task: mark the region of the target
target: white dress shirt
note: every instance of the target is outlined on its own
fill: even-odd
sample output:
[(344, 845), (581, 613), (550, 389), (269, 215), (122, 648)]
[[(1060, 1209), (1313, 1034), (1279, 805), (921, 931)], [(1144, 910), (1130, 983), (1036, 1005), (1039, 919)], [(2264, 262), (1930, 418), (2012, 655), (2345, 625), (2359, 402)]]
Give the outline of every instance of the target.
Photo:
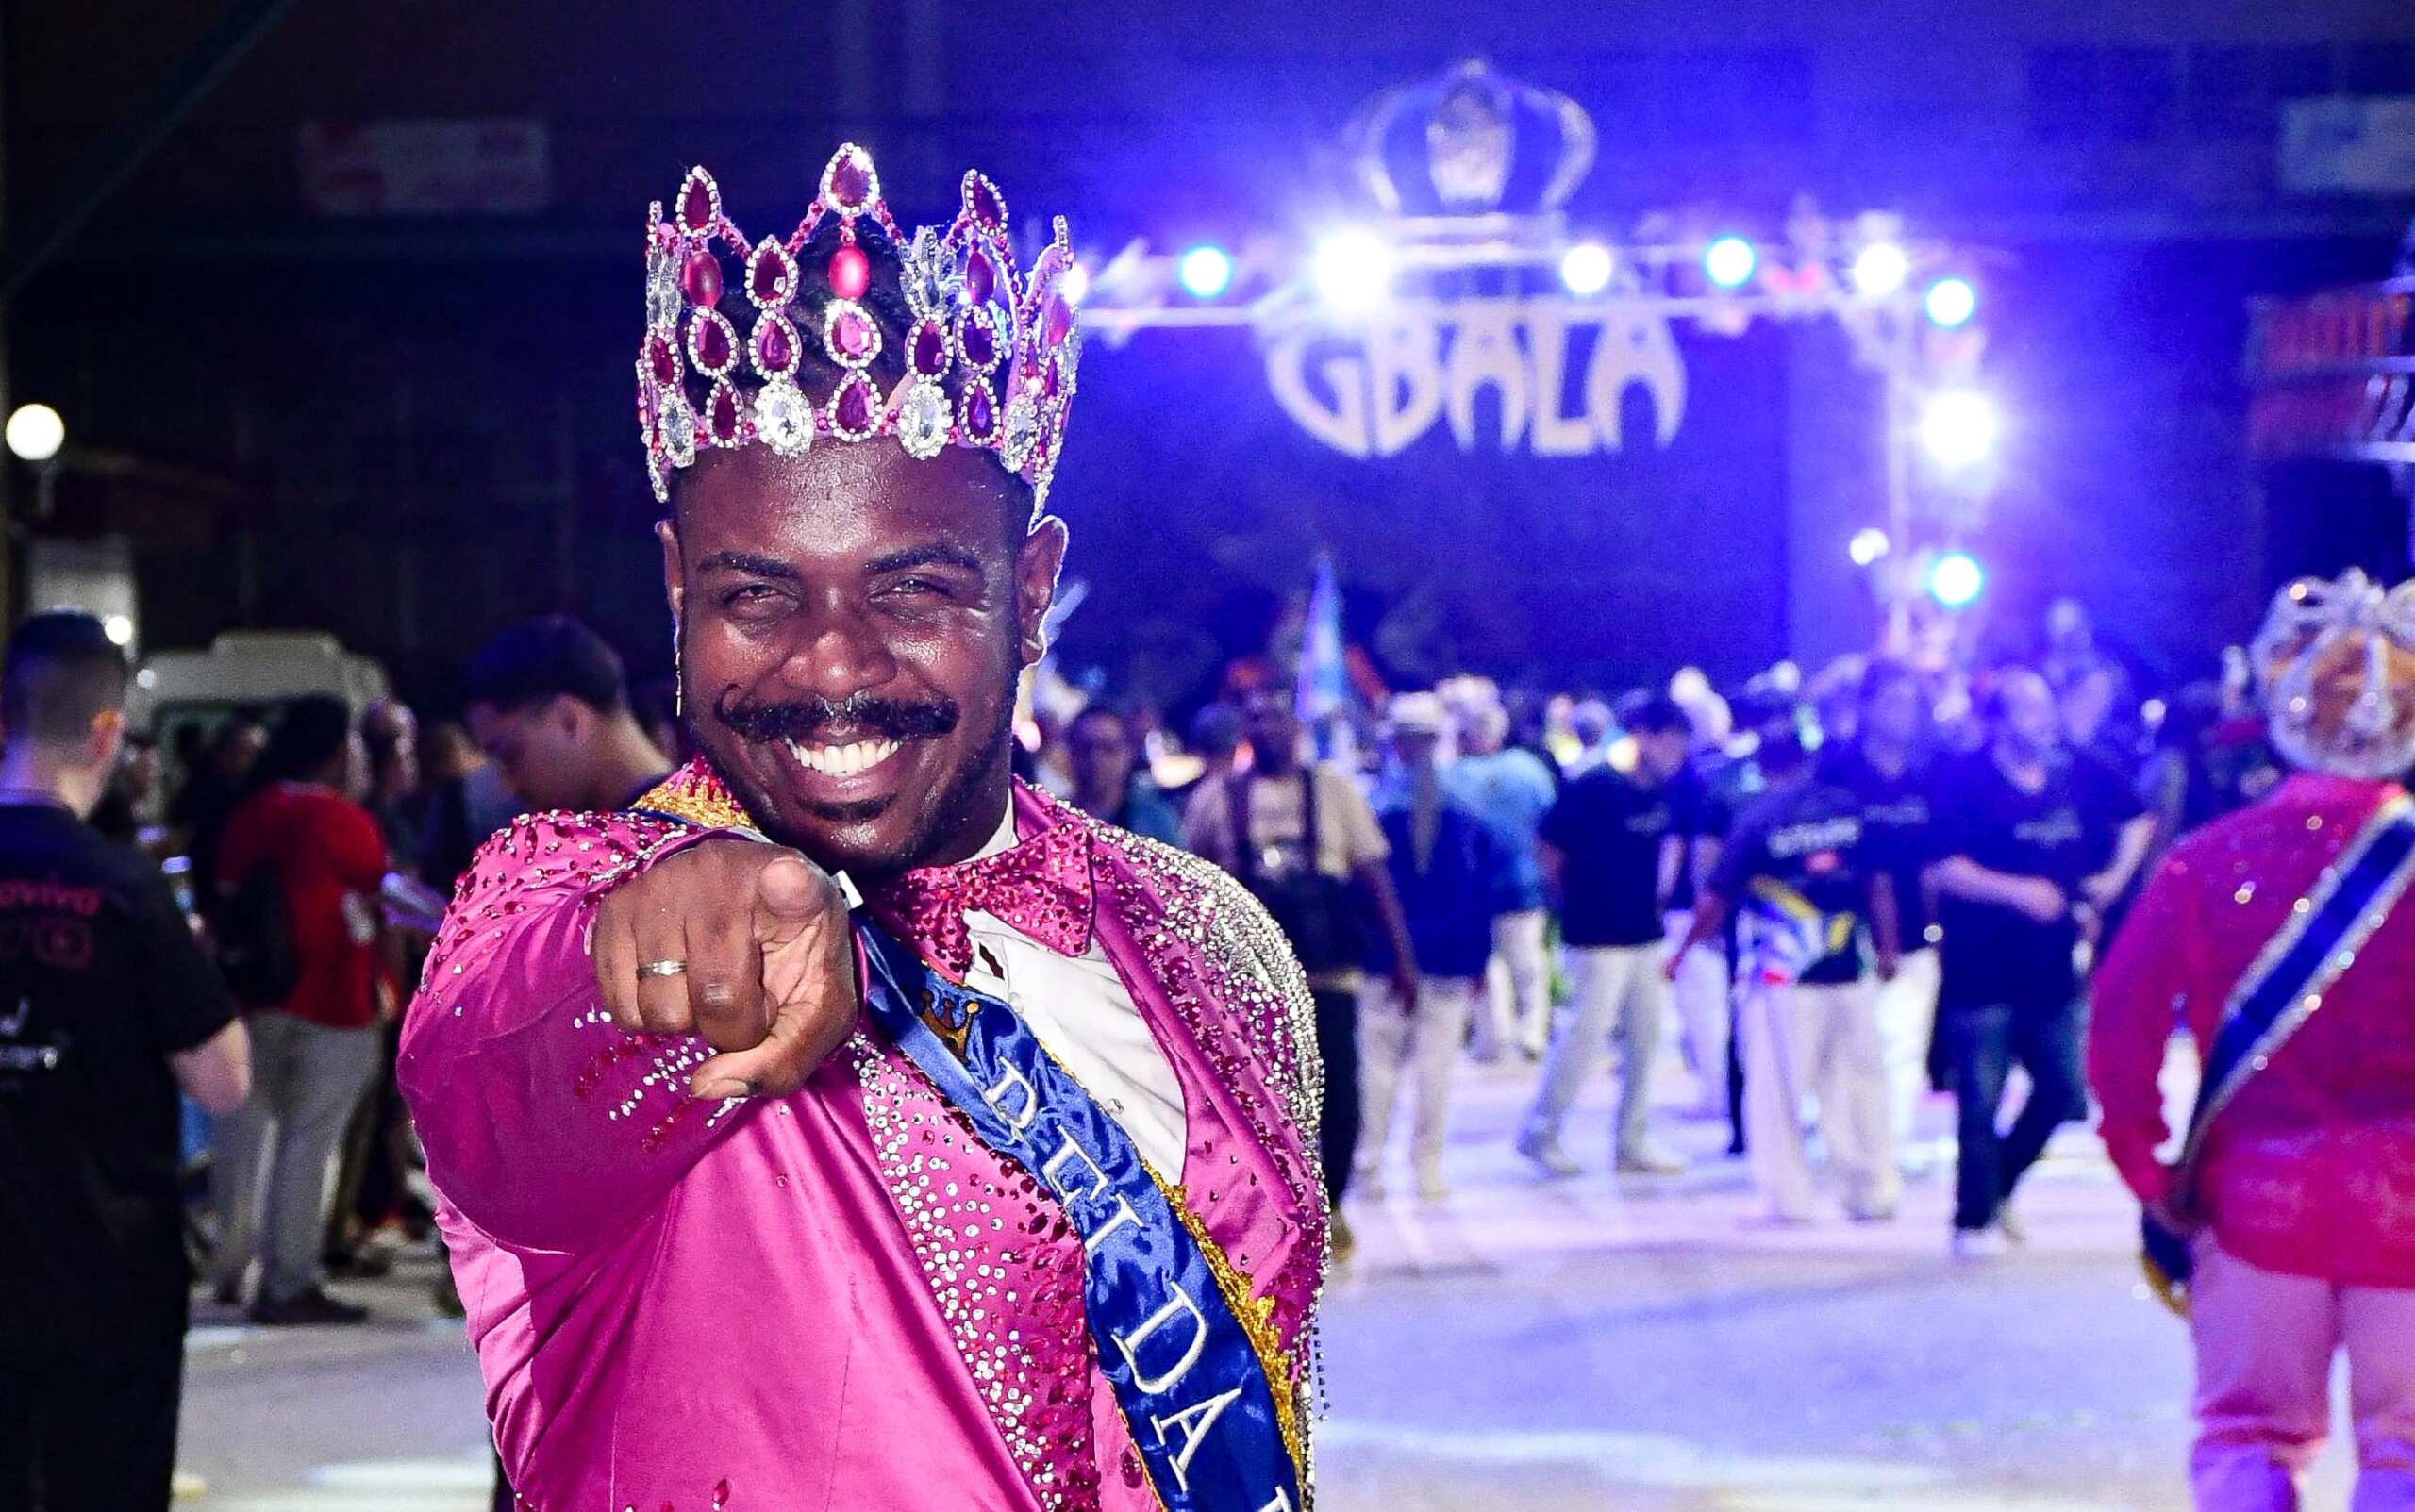
[[(974, 949), (966, 987), (1008, 1003), (1058, 1064), (1098, 1101), (1133, 1139), (1142, 1158), (1166, 1181), (1180, 1181), (1187, 1149), (1187, 1123), (1182, 1090), (1174, 1071), (1095, 937), (1078, 958), (1061, 955), (984, 911), (964, 916)], [(980, 857), (1011, 849), (1017, 840), (1011, 806)]]

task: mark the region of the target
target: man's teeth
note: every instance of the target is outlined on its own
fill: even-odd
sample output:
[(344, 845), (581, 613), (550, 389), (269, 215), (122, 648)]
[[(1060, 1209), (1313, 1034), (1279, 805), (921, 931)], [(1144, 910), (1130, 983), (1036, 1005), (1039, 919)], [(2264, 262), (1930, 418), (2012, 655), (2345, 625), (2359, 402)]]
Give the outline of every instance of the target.
[(844, 745), (808, 745), (791, 739), (784, 742), (792, 756), (807, 770), (824, 774), (844, 776), (863, 772), (882, 762), (900, 749), (901, 742), (891, 739), (860, 741)]

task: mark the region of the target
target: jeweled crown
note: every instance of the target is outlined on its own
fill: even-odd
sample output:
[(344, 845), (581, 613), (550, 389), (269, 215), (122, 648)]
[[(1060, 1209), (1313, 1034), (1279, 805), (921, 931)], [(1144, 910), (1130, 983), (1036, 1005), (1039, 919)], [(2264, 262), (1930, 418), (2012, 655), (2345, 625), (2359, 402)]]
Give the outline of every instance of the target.
[[(785, 456), (803, 455), (823, 439), (855, 442), (891, 436), (912, 457), (927, 460), (951, 444), (991, 452), (1033, 487), (1038, 512), (1060, 455), (1081, 346), (1064, 280), (1075, 264), (1062, 217), (1027, 274), (1017, 271), (1009, 245), (1006, 200), (978, 171), (964, 174), (958, 212), (944, 229), (924, 226), (909, 238), (891, 216), (870, 153), (849, 142), (829, 158), (813, 202), (791, 235), (751, 241), (724, 214), (717, 183), (701, 166), (690, 172), (667, 219), (658, 201), (649, 208), (645, 337), (637, 362), (639, 417), (655, 497), (668, 503), (671, 474), (692, 464), (700, 449), (761, 443)], [(888, 341), (877, 309), (892, 302), (874, 291), (874, 277), (894, 278), (905, 316), (903, 375), (885, 392), (873, 372)], [(829, 391), (810, 398), (799, 380), (809, 370), (824, 370)], [(803, 260), (819, 237), (828, 253), (818, 271)]]
[(2352, 568), (2337, 579), (2301, 578), (2278, 591), (2250, 655), (2263, 688), (2272, 739), (2282, 754), (2298, 766), (2368, 779), (2403, 778), (2415, 762), (2415, 580), (2389, 589)]

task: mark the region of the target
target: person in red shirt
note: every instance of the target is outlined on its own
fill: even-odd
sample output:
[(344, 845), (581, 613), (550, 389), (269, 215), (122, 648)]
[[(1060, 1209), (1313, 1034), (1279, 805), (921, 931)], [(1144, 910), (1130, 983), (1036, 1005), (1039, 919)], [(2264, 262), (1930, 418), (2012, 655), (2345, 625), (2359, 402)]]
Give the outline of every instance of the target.
[(367, 1310), (330, 1299), (322, 1288), (321, 1249), (325, 1221), (327, 1163), (375, 1072), (381, 1046), (376, 1030), (380, 891), (388, 863), (377, 822), (358, 800), (366, 789), (366, 756), (349, 706), (333, 697), (308, 697), (288, 706), (254, 773), (255, 786), (229, 819), (216, 859), (221, 902), (241, 898), (264, 871), (274, 875), (290, 942), (290, 970), (275, 972), (274, 997), (245, 1003), (256, 1058), (255, 1094), (216, 1134), (213, 1162), (214, 1194), (221, 1228), (212, 1274), (220, 1301), (236, 1302), (254, 1258), (263, 1266), (252, 1319), (262, 1323), (358, 1322)]
[[(2332, 1356), (2346, 1351), (2360, 1467), (2357, 1512), (2415, 1507), (2415, 905), (2398, 901), (2415, 871), (2415, 811), (2401, 782), (2415, 755), (2415, 583), (2388, 595), (2354, 573), (2334, 585), (2309, 581), (2286, 589), (2257, 648), (2274, 743), (2297, 770), (2253, 807), (2207, 824), (2173, 847), (2095, 977), (2089, 1062), (2106, 1144), (2121, 1174), (2148, 1208), (2151, 1233), (2185, 1240), (2188, 1307), (2195, 1344), (2199, 1433), (2190, 1463), (2196, 1507), (2227, 1512), (2297, 1507), (2297, 1479), (2327, 1434)], [(2157, 1156), (2170, 1135), (2157, 1081), (2176, 1017), (2192, 1035), (2213, 1088), (2175, 1165)]]

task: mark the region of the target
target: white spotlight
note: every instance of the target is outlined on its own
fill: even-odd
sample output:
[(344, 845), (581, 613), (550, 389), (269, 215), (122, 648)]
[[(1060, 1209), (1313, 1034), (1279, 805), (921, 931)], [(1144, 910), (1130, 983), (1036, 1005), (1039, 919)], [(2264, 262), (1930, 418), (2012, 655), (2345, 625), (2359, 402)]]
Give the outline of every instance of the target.
[(1559, 274), (1564, 286), (1573, 295), (1589, 296), (1599, 293), (1607, 287), (1614, 270), (1614, 259), (1608, 248), (1597, 242), (1583, 242), (1569, 248), (1560, 261)]
[(63, 446), (65, 436), (63, 420), (56, 410), (47, 405), (36, 403), (20, 407), (8, 419), (5, 428), (5, 443), (14, 456), (29, 463), (40, 464), (52, 460)]
[(1862, 249), (1852, 265), (1851, 275), (1855, 289), (1865, 297), (1881, 298), (1895, 292), (1903, 287), (1909, 275), (1909, 260), (1903, 248), (1892, 242), (1872, 242)]
[(1317, 245), (1312, 263), (1312, 276), (1321, 296), (1336, 309), (1346, 312), (1364, 312), (1382, 303), (1388, 295), (1393, 262), (1391, 251), (1379, 237), (1362, 228), (1333, 233)]
[(1848, 556), (1856, 566), (1868, 568), (1886, 556), (1891, 548), (1891, 543), (1886, 532), (1875, 527), (1866, 527), (1855, 533), (1848, 544)]
[(2001, 421), (1994, 403), (1987, 395), (1972, 390), (1952, 390), (1936, 395), (1929, 403), (1921, 421), (1921, 440), (1933, 459), (1950, 471), (1969, 468), (1988, 460), (1995, 451)]

